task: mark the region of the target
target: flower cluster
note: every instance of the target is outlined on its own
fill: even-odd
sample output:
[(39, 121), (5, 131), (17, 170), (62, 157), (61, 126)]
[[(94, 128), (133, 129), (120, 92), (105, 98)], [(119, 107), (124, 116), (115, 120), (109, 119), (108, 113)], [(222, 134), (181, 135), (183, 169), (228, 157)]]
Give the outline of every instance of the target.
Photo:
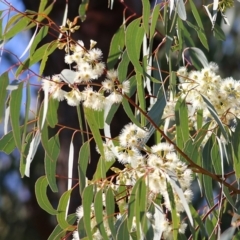
[(198, 109), (203, 111), (203, 119), (204, 123), (210, 120), (214, 120), (211, 114), (207, 108), (207, 105), (204, 101), (202, 95), (206, 97), (211, 103), (215, 109), (219, 117), (223, 123), (229, 125), (236, 117), (239, 118), (240, 116), (240, 81), (237, 81), (232, 78), (223, 79), (217, 74), (218, 66), (214, 63), (210, 63), (208, 67), (204, 67), (201, 71), (192, 71), (188, 72), (186, 67), (181, 67), (177, 72), (178, 77), (180, 82), (179, 87), (179, 92), (175, 99), (168, 102), (166, 108), (165, 107), (163, 118), (169, 118), (174, 119), (174, 112), (175, 104), (180, 97), (186, 101), (188, 108), (188, 112), (190, 123), (191, 125), (195, 126), (196, 122), (197, 113)]
[[(122, 171), (116, 168), (111, 168), (116, 174), (115, 182), (109, 181), (107, 187), (111, 187), (115, 194), (117, 203), (121, 212), (116, 217), (115, 221), (117, 221), (121, 218), (122, 214), (126, 212), (128, 208), (127, 195), (131, 193), (133, 187), (140, 178), (143, 178), (148, 190), (147, 196), (148, 207), (152, 204), (159, 195), (164, 198), (164, 208), (167, 212), (171, 212), (171, 206), (166, 184), (170, 183), (169, 177), (169, 173), (174, 174), (181, 187), (184, 198), (187, 203), (192, 200), (192, 192), (190, 189), (190, 185), (192, 181), (192, 171), (188, 168), (186, 164), (179, 159), (175, 151), (174, 146), (167, 143), (160, 143), (149, 148), (145, 147), (145, 140), (148, 136), (148, 131), (138, 127), (134, 123), (129, 123), (123, 128), (118, 138), (120, 145), (116, 146), (110, 141), (104, 142), (105, 158), (108, 161), (116, 157), (119, 162), (125, 165), (125, 167)], [(166, 214), (164, 219), (160, 224), (156, 218), (154, 212), (147, 212), (146, 216), (152, 224), (154, 231), (158, 231), (159, 227), (158, 225), (161, 224), (162, 234), (162, 239), (171, 239), (173, 227)], [(185, 210), (177, 192), (172, 188), (173, 190), (176, 209), (179, 214)], [(179, 225), (179, 232), (184, 233), (187, 225), (183, 222)], [(136, 219), (133, 217), (131, 232), (136, 231)], [(94, 234), (93, 239), (102, 239), (98, 230)], [(105, 230), (110, 238), (111, 234), (108, 225), (104, 223)], [(96, 223), (93, 216), (91, 222), (93, 230)], [(104, 195), (102, 199), (106, 199)], [(103, 218), (107, 220), (107, 216)], [(98, 183), (101, 185), (104, 183)]]
[[(85, 49), (82, 41), (78, 41), (75, 45), (72, 44), (70, 48), (73, 53), (65, 55), (65, 63), (73, 65), (74, 70), (65, 69), (60, 74), (52, 76), (52, 78), (46, 77), (42, 82), (42, 87), (45, 93), (46, 94), (50, 93), (53, 98), (59, 101), (66, 100), (70, 106), (78, 106), (82, 102), (85, 107), (98, 111), (102, 111), (107, 103), (121, 103), (123, 94), (128, 93), (130, 89), (130, 82), (127, 80), (119, 83), (118, 74), (116, 70), (105, 71), (105, 63), (101, 62), (102, 56), (102, 52), (99, 48), (94, 48), (97, 42), (90, 40), (90, 50)], [(99, 79), (104, 74), (106, 74), (106, 78), (100, 85), (99, 83), (93, 84), (100, 90), (94, 91), (92, 81)], [(67, 84), (71, 90), (67, 91), (63, 90), (62, 87)], [(85, 86), (84, 90), (80, 90), (79, 85)]]

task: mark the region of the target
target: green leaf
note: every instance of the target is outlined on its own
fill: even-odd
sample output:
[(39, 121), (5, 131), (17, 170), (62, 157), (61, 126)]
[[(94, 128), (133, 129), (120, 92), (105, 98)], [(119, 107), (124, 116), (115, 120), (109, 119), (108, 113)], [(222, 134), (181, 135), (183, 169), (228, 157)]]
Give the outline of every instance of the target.
[[(145, 94), (144, 84), (143, 80), (142, 75), (137, 72), (136, 74), (137, 86), (137, 94), (139, 103), (139, 107), (144, 111), (146, 111), (146, 107)], [(145, 117), (141, 112), (140, 114), (141, 120), (141, 124), (142, 126), (146, 125), (146, 121)]]
[(26, 158), (29, 152), (30, 145), (33, 137), (33, 132), (29, 132), (31, 133), (28, 133), (24, 141), (24, 143), (22, 149), (20, 163), (19, 169), (20, 171), (21, 177), (24, 177), (26, 166)]
[(82, 0), (78, 10), (79, 14), (79, 16), (82, 22), (86, 19), (86, 12), (88, 8), (89, 0)]
[(232, 133), (231, 142), (234, 153), (233, 159), (234, 159), (233, 163), (233, 167), (235, 171), (236, 177), (239, 178), (240, 178), (240, 140), (239, 135), (240, 137), (240, 120), (238, 119), (236, 119), (236, 127), (234, 132)]
[(139, 185), (140, 181), (142, 181), (141, 177), (140, 180), (139, 178), (132, 189), (128, 203), (128, 214), (127, 223), (128, 231), (131, 232), (133, 217), (137, 215), (136, 214), (135, 209), (136, 209), (135, 205), (137, 204), (136, 200), (136, 196), (138, 195), (136, 195)]
[(167, 182), (167, 190), (169, 197), (171, 208), (171, 212), (173, 228), (173, 239), (176, 240), (178, 239), (178, 233), (179, 221), (179, 217), (177, 213), (176, 208), (175, 200), (172, 187), (170, 183)]
[(106, 193), (106, 209), (107, 217), (109, 228), (111, 232), (111, 234), (114, 240), (116, 237), (116, 231), (114, 225), (115, 216), (114, 218), (115, 210), (115, 201), (113, 192), (111, 188), (109, 188)]
[(201, 49), (194, 47), (190, 47), (188, 48), (190, 57), (194, 65), (197, 69), (201, 69), (203, 67), (207, 67), (208, 65), (208, 61), (205, 55)]
[[(204, 238), (202, 237), (207, 237), (207, 235), (204, 224), (203, 223), (203, 222), (198, 213), (194, 208), (191, 203), (190, 205), (189, 203), (189, 209), (190, 207), (191, 214), (193, 218), (196, 222), (197, 224), (194, 225), (196, 226), (198, 224), (199, 227), (201, 232), (201, 237)], [(193, 228), (191, 229), (193, 236), (194, 236), (196, 230)], [(192, 238), (194, 239), (196, 238)]]
[(46, 152), (45, 153), (45, 157), (44, 161), (45, 169), (45, 173), (50, 187), (53, 192), (58, 192), (58, 189), (56, 181), (56, 175), (55, 177), (56, 171), (56, 167), (57, 161), (60, 151), (60, 146), (59, 137), (57, 133), (56, 135), (49, 139), (48, 143), (50, 152), (48, 153), (52, 155), (51, 156), (50, 158)]
[[(43, 74), (44, 68), (45, 70), (46, 63), (48, 59), (48, 56), (55, 51), (58, 45), (58, 42), (56, 41), (52, 41), (54, 42), (49, 43), (41, 58), (41, 62), (39, 71), (39, 75)], [(36, 59), (32, 59), (31, 61), (31, 65), (32, 65), (37, 62), (40, 60), (36, 61)]]
[(13, 133), (11, 130), (10, 132), (9, 132), (0, 139), (0, 151), (2, 151), (6, 153), (8, 155), (10, 155), (16, 147), (16, 144), (14, 140)]
[[(50, 236), (49, 236), (47, 240), (55, 240), (64, 239), (62, 238), (66, 236), (67, 231), (62, 229), (58, 224), (54, 229)], [(71, 214), (67, 217), (67, 220), (71, 225), (75, 223), (77, 218), (75, 213)]]
[(120, 240), (130, 240), (130, 238), (127, 225), (127, 219), (124, 219), (124, 221), (122, 221), (118, 229), (117, 230), (117, 238), (115, 239)]
[(218, 115), (214, 107), (208, 99), (203, 95), (201, 95), (204, 101), (207, 105), (207, 107), (213, 118), (217, 123), (220, 129), (222, 134), (224, 137), (227, 142), (228, 140), (228, 136), (226, 131), (222, 123), (222, 122), (218, 116)]
[[(209, 138), (203, 149), (202, 156), (202, 167), (207, 170), (211, 172), (212, 170), (211, 155), (211, 150), (213, 145), (212, 138)], [(208, 176), (204, 175), (203, 174), (204, 191), (206, 198), (207, 201), (209, 205), (209, 207), (212, 207), (214, 204), (213, 193), (212, 178)]]
[(115, 160), (109, 161), (105, 161), (101, 156), (98, 162), (97, 167), (97, 168), (94, 175), (93, 179), (96, 180), (100, 179), (104, 179), (106, 178), (106, 174), (107, 172), (113, 164), (114, 164)]
[(127, 99), (123, 98), (122, 103), (124, 110), (127, 115), (134, 124), (135, 124), (139, 127), (141, 127), (141, 125), (134, 115)]
[(4, 72), (0, 77), (0, 122), (1, 122), (3, 118), (3, 114), (5, 106), (5, 103), (7, 95), (7, 89), (6, 89), (9, 83), (8, 72)]
[[(11, 38), (15, 36), (19, 33), (24, 31), (24, 29), (25, 31), (28, 25), (32, 20), (31, 18), (27, 17), (26, 17), (23, 15), (22, 14), (22, 18), (17, 21), (9, 30), (10, 31), (7, 31), (4, 35), (4, 40), (6, 40)], [(17, 18), (19, 18), (18, 15)]]
[(177, 3), (177, 7), (176, 5), (178, 15), (181, 19), (185, 21), (187, 18), (186, 12), (185, 5), (183, 1), (184, 0), (178, 0)]
[[(35, 37), (30, 49), (30, 56), (33, 55), (36, 48), (42, 39), (47, 35), (49, 28), (48, 26), (42, 26), (40, 30), (36, 36)], [(44, 1), (48, 2), (46, 0)], [(43, 2), (42, 0), (41, 2)]]
[(101, 154), (104, 158), (104, 154), (103, 143), (101, 135), (99, 131), (98, 124), (96, 120), (93, 116), (94, 116), (94, 110), (89, 108), (84, 108), (84, 112), (86, 120), (90, 128), (93, 135), (94, 139)]
[(48, 182), (46, 176), (41, 176), (37, 181), (35, 185), (35, 193), (37, 201), (39, 205), (42, 209), (46, 211), (50, 214), (53, 215), (55, 215), (59, 212), (53, 208), (47, 196), (47, 190)]
[(81, 197), (83, 192), (83, 191), (86, 185), (86, 175), (87, 167), (89, 162), (90, 152), (90, 146), (89, 142), (85, 142), (81, 147), (79, 153), (78, 163), (79, 181), (79, 185), (80, 191)]
[(150, 34), (149, 38), (152, 39), (155, 32), (156, 27), (159, 14), (160, 4), (156, 4), (152, 12), (151, 22), (150, 27)]
[(58, 205), (57, 212), (57, 219), (58, 223), (61, 228), (66, 230), (71, 231), (75, 230), (75, 227), (67, 222), (67, 217), (66, 219), (67, 214), (66, 210), (68, 209), (69, 201), (70, 201), (70, 197), (72, 190), (71, 188), (70, 190), (66, 191), (61, 197)]
[(149, 25), (150, 9), (150, 2), (148, 1), (142, 0), (143, 7), (143, 11), (142, 15), (143, 19), (143, 26), (146, 34), (148, 35), (149, 33)]
[(212, 136), (214, 140), (213, 143), (213, 145), (211, 151), (211, 163), (215, 171), (215, 174), (222, 174), (223, 170), (222, 172), (222, 167), (221, 162), (222, 162), (220, 150), (218, 143), (215, 138), (214, 135)]
[(182, 149), (183, 149), (186, 142), (188, 141), (189, 137), (189, 129), (188, 122), (189, 124), (188, 117), (188, 109), (184, 99), (179, 98), (176, 104), (175, 109), (175, 114), (176, 130), (176, 134), (177, 146)]
[(114, 67), (119, 60), (119, 57), (122, 53), (124, 46), (125, 42), (124, 39), (125, 35), (124, 26), (123, 24), (114, 35), (111, 41), (108, 58), (107, 61), (107, 65), (108, 69), (110, 69), (114, 68)]
[(103, 210), (103, 201), (102, 197), (103, 193), (102, 189), (98, 191), (95, 196), (94, 205), (95, 218), (96, 218), (97, 227), (99, 230), (104, 240), (108, 240), (108, 236), (107, 235), (104, 227)]
[(139, 19), (136, 19), (129, 24), (126, 30), (126, 47), (128, 54), (130, 60), (134, 66), (136, 72), (137, 71), (143, 74), (143, 69), (139, 61), (140, 56), (141, 48), (142, 43), (144, 34), (144, 30), (142, 26), (140, 26), (141, 18), (137, 18)]
[(108, 125), (110, 125), (114, 116), (115, 116), (115, 114), (117, 111), (120, 105), (121, 104), (112, 104), (111, 109), (109, 111), (105, 121)]
[(48, 123), (50, 127), (54, 128), (57, 123), (58, 123), (58, 115), (57, 110), (58, 112), (59, 101), (55, 99), (51, 98), (50, 97), (48, 104), (48, 109), (46, 118)]
[(93, 185), (90, 185), (84, 189), (83, 194), (82, 202), (84, 215), (83, 216), (85, 229), (89, 240), (90, 240), (94, 239), (92, 237), (91, 220), (91, 207), (93, 200)]
[(213, 31), (213, 34), (217, 40), (224, 41), (226, 40), (226, 38), (225, 34), (222, 29), (219, 25), (215, 23)]
[(19, 126), (20, 125), (19, 121), (21, 109), (22, 95), (23, 86), (23, 82), (21, 82), (16, 90), (14, 90), (11, 92), (10, 105), (10, 117), (12, 128), (14, 138), (17, 148), (21, 151), (22, 144), (21, 139), (21, 134)]
[(41, 0), (40, 3), (38, 11), (39, 13), (43, 12), (48, 2), (48, 0)]
[(128, 66), (130, 61), (126, 50), (125, 50), (122, 55), (121, 61), (120, 62), (118, 66), (118, 79), (120, 82), (124, 82), (122, 81), (126, 80), (128, 72)]
[(193, 1), (191, 0), (189, 0), (190, 5), (191, 9), (191, 10), (196, 21), (198, 26), (203, 30), (204, 29), (199, 13), (199, 9), (198, 11)]

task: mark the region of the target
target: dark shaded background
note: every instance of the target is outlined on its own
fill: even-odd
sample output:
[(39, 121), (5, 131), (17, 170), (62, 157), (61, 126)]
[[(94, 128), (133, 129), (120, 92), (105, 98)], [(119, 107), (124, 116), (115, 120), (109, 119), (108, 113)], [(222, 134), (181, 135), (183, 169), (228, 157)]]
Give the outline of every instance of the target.
[[(44, 174), (43, 162), (44, 154), (40, 148), (31, 166), (31, 179), (25, 178), (17, 181), (22, 181), (27, 190), (21, 194), (30, 194), (28, 201), (21, 201), (18, 195), (8, 189), (4, 183), (6, 180), (11, 181), (10, 172), (18, 169), (18, 162), (13, 154), (8, 161), (8, 166), (1, 172), (0, 179), (0, 240), (10, 239), (27, 240), (45, 240), (50, 234), (56, 224), (55, 217), (50, 216), (40, 209), (36, 201), (34, 193), (34, 185), (37, 179)], [(113, 35), (121, 24), (123, 19), (123, 9), (128, 6), (127, 16), (134, 14), (138, 15), (141, 14), (141, 0), (127, 0), (124, 4), (116, 0), (115, 1), (113, 10), (108, 10), (108, 0), (90, 0), (90, 3), (86, 20), (81, 24), (81, 28), (73, 36), (74, 40), (82, 39), (87, 47), (90, 39), (98, 41), (97, 47), (103, 51), (105, 61), (107, 56), (110, 42)], [(222, 76), (232, 76), (239, 78), (240, 62), (239, 21), (237, 17), (227, 33), (227, 40), (223, 43), (212, 38), (211, 25), (207, 17), (202, 10), (202, 16), (205, 24), (209, 24), (208, 35), (210, 47), (210, 52), (206, 54), (209, 60), (216, 61), (219, 65)], [(61, 142), (61, 153), (58, 162), (57, 174), (67, 176), (67, 172), (68, 149), (73, 131), (65, 130), (61, 132), (60, 140)], [(44, 72), (46, 76), (58, 73), (63, 69), (67, 67), (64, 63), (64, 51), (59, 50), (50, 56)], [(59, 109), (59, 123), (63, 125), (79, 128), (75, 109), (66, 105), (66, 103), (62, 102)], [(50, 17), (56, 24), (61, 25), (66, 2), (65, 0), (57, 0)], [(120, 109), (113, 122), (112, 130), (113, 136), (118, 134), (122, 127), (128, 120)], [(75, 0), (69, 0), (69, 14), (68, 18), (71, 20), (78, 15), (78, 8), (81, 1)], [(75, 191), (71, 203), (70, 212), (75, 212), (76, 207), (80, 205), (80, 200), (79, 193)], [(94, 172), (98, 158), (96, 151), (92, 151), (92, 160), (88, 173), (89, 178)], [(23, 0), (26, 8), (37, 11), (38, 7), (39, 1)], [(48, 192), (52, 202), (55, 208), (58, 203), (59, 195)], [(60, 194), (66, 190), (66, 180), (58, 179)], [(74, 141), (75, 149), (80, 148), (81, 144), (80, 136), (76, 135)], [(192, 36), (197, 46), (202, 48), (195, 32), (193, 32)], [(47, 42), (53, 40), (50, 35), (44, 40)], [(78, 152), (76, 149), (75, 154), (75, 163), (77, 163)], [(75, 174), (75, 178), (77, 175), (77, 168), (75, 165)], [(237, 5), (235, 10), (238, 15), (238, 5)], [(220, 25), (220, 17), (218, 22)]]

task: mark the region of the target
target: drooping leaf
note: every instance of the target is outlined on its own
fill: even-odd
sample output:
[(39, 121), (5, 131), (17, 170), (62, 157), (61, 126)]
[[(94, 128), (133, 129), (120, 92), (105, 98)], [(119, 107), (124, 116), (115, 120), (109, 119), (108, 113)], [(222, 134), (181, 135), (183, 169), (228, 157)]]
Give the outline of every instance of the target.
[(8, 72), (4, 72), (0, 77), (0, 122), (2, 121), (3, 117), (3, 112), (5, 107), (5, 103), (7, 95), (7, 87), (9, 83), (8, 74)]
[(144, 34), (144, 29), (140, 24), (141, 19), (139, 18), (130, 23), (127, 28), (126, 31), (126, 47), (128, 54), (130, 60), (134, 66), (135, 70), (143, 74), (143, 69), (140, 63), (139, 62), (141, 46), (143, 40)]
[(217, 123), (220, 129), (222, 134), (224, 137), (227, 142), (228, 140), (228, 135), (222, 123), (222, 122), (218, 116), (218, 115), (214, 107), (210, 101), (203, 95), (201, 95), (204, 101), (207, 105), (207, 107), (213, 118)]
[(114, 240), (116, 236), (116, 230), (114, 226), (114, 219), (115, 207), (115, 203), (114, 196), (113, 192), (111, 188), (109, 188), (106, 193), (106, 209), (107, 217), (109, 228), (113, 237)]
[(104, 225), (103, 212), (103, 199), (102, 197), (103, 193), (102, 189), (96, 193), (94, 201), (94, 209), (95, 215), (97, 226), (102, 236), (103, 240), (107, 240), (109, 239), (106, 232)]
[(16, 90), (14, 90), (11, 92), (10, 103), (10, 117), (12, 128), (14, 139), (16, 145), (19, 150), (21, 151), (21, 145), (22, 147), (21, 139), (21, 135), (19, 126), (20, 124), (20, 120), (22, 96), (23, 86), (23, 82), (21, 82)]
[(79, 15), (79, 16), (82, 22), (86, 19), (86, 12), (88, 8), (89, 0), (82, 0), (80, 5), (79, 6), (79, 11), (78, 9)]
[(128, 72), (128, 66), (130, 61), (126, 50), (125, 50), (122, 55), (121, 61), (120, 62), (118, 66), (118, 79), (120, 82), (124, 82), (122, 81), (126, 80)]
[(90, 128), (93, 135), (94, 139), (101, 154), (104, 157), (103, 143), (101, 135), (99, 131), (97, 120), (92, 117), (94, 115), (93, 111), (95, 110), (88, 108), (84, 108), (84, 112), (86, 119), (87, 122)]
[(48, 182), (46, 176), (41, 176), (37, 181), (35, 185), (35, 193), (37, 201), (39, 205), (42, 209), (46, 211), (50, 214), (53, 215), (55, 215), (59, 212), (53, 208), (47, 196), (47, 192)]
[(58, 117), (57, 110), (58, 112), (59, 101), (55, 99), (51, 98), (50, 97), (48, 104), (48, 109), (46, 119), (47, 119), (47, 123), (48, 123), (50, 127), (54, 128), (55, 126), (58, 122)]
[(127, 219), (124, 219), (120, 224), (117, 230), (117, 235), (116, 240), (130, 240), (130, 236), (128, 230), (127, 223)]
[(83, 193), (82, 202), (84, 215), (83, 216), (85, 229), (89, 240), (90, 240), (94, 239), (92, 237), (91, 220), (91, 207), (93, 200), (93, 185), (90, 185), (84, 189)]
[(150, 2), (148, 1), (142, 0), (143, 10), (142, 16), (143, 18), (143, 26), (146, 34), (148, 35), (149, 33), (149, 25), (150, 9)]
[(124, 39), (125, 35), (124, 26), (122, 25), (114, 35), (111, 41), (109, 53), (107, 63), (108, 70), (109, 69), (115, 68), (114, 67), (119, 60), (119, 58), (122, 53), (124, 47), (125, 41)]
[(188, 121), (189, 123), (188, 116), (188, 109), (184, 99), (179, 98), (176, 104), (175, 109), (175, 114), (176, 130), (176, 134), (177, 146), (181, 148), (182, 149), (189, 138), (189, 130)]
[(81, 147), (80, 149), (78, 161), (78, 165), (79, 181), (79, 185), (80, 191), (81, 197), (83, 192), (83, 191), (86, 185), (86, 172), (89, 161), (90, 151), (90, 147), (89, 142), (85, 142)]
[[(50, 236), (49, 236), (47, 240), (57, 240), (61, 239), (66, 236), (67, 231), (62, 229), (58, 224), (54, 229)], [(76, 214), (74, 213), (72, 214), (70, 214), (67, 218), (67, 222), (72, 225), (75, 223), (76, 219)]]
[(29, 133), (28, 133), (24, 140), (24, 143), (22, 147), (20, 162), (19, 170), (22, 178), (23, 177), (24, 177), (26, 169), (26, 159), (29, 152), (30, 145), (32, 141), (33, 133), (31, 132)]
[(69, 205), (70, 197), (72, 190), (73, 189), (66, 191), (61, 197), (58, 205), (57, 212), (57, 221), (60, 227), (65, 230), (72, 231), (76, 228), (74, 226), (69, 224), (67, 220), (67, 206)]
[(11, 154), (16, 147), (15, 140), (14, 142), (13, 132), (11, 131), (9, 132), (0, 139), (0, 151), (4, 152), (9, 155), (10, 154)]
[(49, 139), (48, 143), (50, 152), (48, 153), (51, 154), (51, 158), (45, 151), (45, 156), (44, 161), (46, 177), (47, 177), (48, 183), (50, 187), (53, 192), (57, 192), (58, 190), (57, 184), (56, 181), (56, 169), (57, 159), (59, 155), (60, 151), (60, 146), (59, 137), (57, 133), (56, 135)]
[(208, 61), (205, 55), (202, 50), (198, 49), (200, 48), (193, 47), (189, 47), (191, 48), (188, 48), (191, 59), (193, 62), (194, 66), (198, 69), (202, 68), (203, 67), (207, 67), (208, 65)]
[(177, 3), (177, 12), (179, 17), (184, 21), (187, 19), (187, 16), (184, 2), (182, 1), (184, 0), (180, 0), (176, 1)]

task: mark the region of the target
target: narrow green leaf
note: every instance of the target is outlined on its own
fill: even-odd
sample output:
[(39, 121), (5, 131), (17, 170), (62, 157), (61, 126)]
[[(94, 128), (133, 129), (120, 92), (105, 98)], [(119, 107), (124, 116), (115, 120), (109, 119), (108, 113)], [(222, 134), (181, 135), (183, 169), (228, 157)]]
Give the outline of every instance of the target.
[(218, 116), (218, 115), (214, 107), (208, 99), (203, 95), (201, 95), (204, 101), (207, 105), (207, 107), (213, 118), (217, 123), (220, 129), (222, 134), (224, 137), (227, 142), (228, 140), (228, 135), (222, 123), (222, 122)]
[[(215, 169), (215, 174), (220, 174), (218, 175), (222, 174), (223, 171), (222, 170), (221, 162), (220, 149), (217, 141), (216, 140), (215, 138), (213, 141), (213, 145), (211, 151), (211, 163), (213, 167), (214, 171)], [(214, 134), (213, 137), (214, 139)]]
[(66, 211), (68, 204), (69, 206), (70, 197), (72, 190), (71, 188), (70, 190), (66, 191), (61, 197), (58, 205), (57, 212), (57, 219), (58, 223), (61, 228), (66, 230), (71, 231), (75, 230), (75, 228), (74, 226), (69, 224), (67, 220), (67, 215)]
[(199, 109), (197, 112), (197, 128), (198, 130), (201, 129), (203, 122), (203, 109)]
[(191, 9), (191, 10), (196, 21), (198, 25), (201, 29), (204, 29), (199, 13), (199, 9), (198, 11), (197, 9), (193, 1), (194, 0), (189, 0), (190, 5)]
[(150, 37), (149, 35), (150, 40), (151, 40), (155, 32), (156, 27), (159, 14), (160, 6), (160, 4), (156, 4), (153, 10), (151, 19), (150, 30)]
[(114, 222), (115, 218), (114, 216), (115, 212), (115, 201), (113, 192), (111, 188), (109, 188), (106, 193), (106, 209), (107, 217), (109, 228), (111, 232), (111, 234), (114, 240), (116, 237), (116, 230), (114, 226)]
[(60, 146), (59, 137), (57, 133), (56, 135), (49, 139), (48, 143), (50, 152), (48, 153), (52, 155), (51, 156), (50, 158), (46, 152), (45, 153), (45, 157), (44, 161), (45, 169), (45, 173), (50, 187), (53, 192), (58, 192), (58, 189), (56, 181), (56, 167), (57, 161), (60, 151)]
[(99, 230), (104, 240), (108, 240), (108, 237), (104, 227), (103, 210), (103, 201), (102, 197), (103, 193), (102, 189), (98, 191), (95, 196), (94, 205), (95, 218), (96, 218), (97, 227)]
[(175, 109), (175, 116), (176, 128), (176, 132), (177, 146), (183, 149), (185, 144), (188, 140), (189, 138), (188, 113), (188, 109), (184, 99), (179, 98), (179, 99), (176, 104)]
[(90, 240), (94, 239), (92, 237), (91, 220), (91, 207), (93, 200), (93, 185), (90, 185), (84, 189), (83, 194), (82, 202), (84, 215), (83, 216), (85, 229), (89, 240)]
[(213, 31), (213, 34), (217, 40), (224, 41), (226, 40), (226, 37), (224, 32), (221, 27), (217, 24), (215, 23)]
[(115, 239), (120, 240), (130, 240), (130, 236), (128, 231), (127, 220), (128, 219), (124, 219), (124, 221), (122, 221), (118, 229), (117, 230), (117, 238)]
[(105, 161), (101, 156), (98, 162), (97, 167), (97, 168), (94, 175), (93, 179), (95, 180), (100, 179), (104, 179), (106, 178), (106, 174), (109, 169), (110, 169), (113, 164), (114, 164), (115, 160), (109, 161)]
[(46, 176), (41, 176), (37, 181), (35, 185), (35, 193), (37, 201), (39, 205), (42, 209), (46, 211), (50, 214), (53, 215), (55, 215), (59, 212), (53, 208), (47, 196), (47, 190), (48, 182)]
[(170, 183), (167, 182), (167, 190), (169, 197), (171, 208), (171, 212), (173, 228), (173, 239), (176, 240), (178, 239), (178, 233), (179, 221), (179, 217), (177, 213), (176, 208), (175, 200), (172, 187)]
[[(55, 51), (58, 45), (58, 42), (56, 41), (52, 41), (54, 42), (49, 43), (41, 58), (41, 62), (39, 71), (39, 75), (41, 75), (43, 72), (45, 68), (47, 60), (48, 60), (48, 56)], [(31, 65), (30, 66), (34, 64), (35, 62), (36, 64), (36, 59), (32, 59), (31, 61)]]
[(182, 1), (184, 0), (178, 0), (177, 3), (177, 7), (176, 5), (177, 9), (177, 12), (179, 17), (184, 21), (187, 19), (187, 16), (184, 2)]
[(125, 112), (132, 122), (135, 124), (139, 127), (141, 127), (141, 125), (134, 115), (130, 106), (127, 100), (128, 99), (123, 98), (122, 104)]
[(18, 20), (18, 22), (7, 31), (4, 35), (4, 40), (10, 39), (11, 38), (15, 36), (19, 33), (25, 31), (27, 27), (30, 22), (33, 21), (28, 17), (24, 17), (26, 16), (22, 15), (22, 18)]
[[(30, 49), (30, 56), (33, 55), (36, 48), (42, 39), (47, 35), (49, 28), (48, 26), (42, 26), (40, 30), (35, 37)], [(47, 2), (47, 0), (43, 0), (46, 2)], [(43, 2), (42, 0), (41, 2)]]
[[(213, 146), (212, 138), (209, 138), (203, 149), (202, 156), (202, 167), (207, 170), (210, 171), (212, 171), (211, 157), (210, 152), (211, 154), (212, 144)], [(208, 176), (204, 175), (203, 174), (204, 191), (206, 198), (207, 201), (209, 205), (209, 207), (212, 207), (214, 204), (213, 193), (212, 178)]]
[[(201, 232), (201, 237), (204, 238), (202, 237), (207, 237), (207, 233), (206, 232), (205, 227), (202, 220), (199, 215), (197, 211), (196, 211), (192, 205), (193, 204), (189, 204), (189, 207), (191, 211), (191, 214), (193, 218), (196, 222), (197, 224), (194, 225), (196, 226), (198, 224), (199, 227)], [(195, 234), (195, 229), (193, 228), (191, 230), (194, 237)], [(192, 238), (194, 239), (196, 238)]]
[(234, 152), (233, 157), (233, 165), (235, 172), (237, 178), (240, 178), (240, 137), (239, 139), (240, 133), (240, 120), (238, 119), (236, 119), (236, 127), (234, 133), (232, 134), (231, 141), (232, 147)]
[(86, 120), (90, 128), (93, 135), (95, 141), (102, 156), (104, 157), (104, 155), (103, 144), (101, 135), (99, 131), (98, 124), (96, 120), (96, 119), (93, 118), (94, 114), (94, 110), (93, 110), (89, 108), (84, 108), (84, 112)]
[(142, 16), (143, 18), (143, 26), (146, 34), (148, 35), (149, 33), (149, 25), (150, 9), (150, 2), (148, 1), (142, 0), (143, 10)]
[(16, 144), (14, 140), (13, 131), (11, 131), (9, 132), (0, 139), (0, 151), (4, 152), (8, 155), (10, 155), (16, 147)]
[(130, 60), (134, 66), (135, 70), (139, 72), (139, 73), (143, 73), (143, 69), (139, 61), (140, 56), (141, 48), (142, 43), (144, 34), (144, 30), (142, 26), (140, 26), (141, 18), (138, 18), (130, 23), (127, 28), (126, 31), (126, 47), (128, 54)]
[(121, 104), (112, 104), (111, 109), (110, 109), (106, 119), (105, 121), (109, 126), (111, 124), (112, 120), (115, 115), (115, 114), (117, 111), (120, 105)]
[(9, 83), (8, 72), (4, 72), (0, 77), (0, 122), (1, 122), (3, 118), (3, 114), (5, 106), (5, 103), (7, 95), (7, 89), (6, 89)]
[(124, 39), (125, 37), (124, 25), (122, 25), (114, 35), (111, 41), (109, 53), (107, 61), (107, 65), (108, 69), (110, 69), (114, 68), (114, 67), (119, 60), (119, 57), (122, 53), (124, 47), (125, 41)]
[(20, 125), (19, 121), (21, 109), (22, 95), (23, 86), (23, 82), (21, 82), (16, 90), (14, 90), (11, 92), (10, 103), (10, 117), (12, 128), (14, 138), (17, 148), (21, 151), (22, 144), (21, 141), (21, 135), (19, 125)]
[(55, 99), (51, 98), (50, 97), (48, 104), (48, 109), (46, 119), (50, 127), (54, 128), (55, 126), (58, 122), (58, 117), (57, 110), (58, 112), (59, 101)]
[(80, 18), (82, 22), (86, 19), (86, 12), (88, 8), (89, 0), (82, 0), (78, 10)]
[(208, 65), (208, 61), (205, 55), (201, 49), (194, 47), (190, 47), (188, 48), (190, 57), (194, 65), (197, 69), (201, 69), (203, 67), (207, 67)]
[(24, 143), (22, 149), (20, 161), (19, 171), (20, 170), (21, 177), (24, 177), (25, 173), (26, 165), (26, 158), (29, 152), (30, 144), (32, 140), (33, 136), (33, 132), (29, 132), (31, 133), (28, 133), (24, 141)]
[[(144, 111), (146, 111), (146, 107), (145, 94), (144, 84), (143, 80), (142, 75), (137, 72), (136, 74), (137, 86), (137, 94), (139, 103), (139, 107)], [(145, 116), (141, 113), (140, 112), (141, 124), (143, 126), (147, 125), (146, 124), (146, 120)]]
[(128, 66), (130, 61), (126, 50), (123, 51), (125, 52), (123, 52), (121, 60), (118, 66), (118, 79), (120, 82), (124, 82), (122, 81), (126, 80), (128, 72)]
[[(64, 239), (62, 238), (66, 236), (67, 231), (62, 229), (58, 224), (54, 229), (50, 236), (49, 236), (47, 240), (57, 240), (62, 239)], [(71, 225), (75, 223), (77, 218), (75, 213), (71, 214), (67, 217), (67, 220)]]
[(43, 12), (48, 2), (48, 0), (41, 0), (40, 3), (38, 11), (39, 13)]
[(127, 223), (128, 231), (131, 232), (133, 217), (136, 215), (135, 210), (136, 209), (135, 205), (137, 204), (136, 199), (136, 195), (139, 185), (140, 181), (142, 181), (142, 179), (138, 179), (134, 186), (130, 195), (130, 197), (128, 203), (128, 214)]
[(79, 152), (78, 163), (79, 181), (79, 185), (80, 191), (81, 197), (83, 192), (83, 191), (86, 185), (86, 175), (87, 167), (89, 162), (90, 150), (90, 146), (89, 142), (85, 142), (81, 147)]

